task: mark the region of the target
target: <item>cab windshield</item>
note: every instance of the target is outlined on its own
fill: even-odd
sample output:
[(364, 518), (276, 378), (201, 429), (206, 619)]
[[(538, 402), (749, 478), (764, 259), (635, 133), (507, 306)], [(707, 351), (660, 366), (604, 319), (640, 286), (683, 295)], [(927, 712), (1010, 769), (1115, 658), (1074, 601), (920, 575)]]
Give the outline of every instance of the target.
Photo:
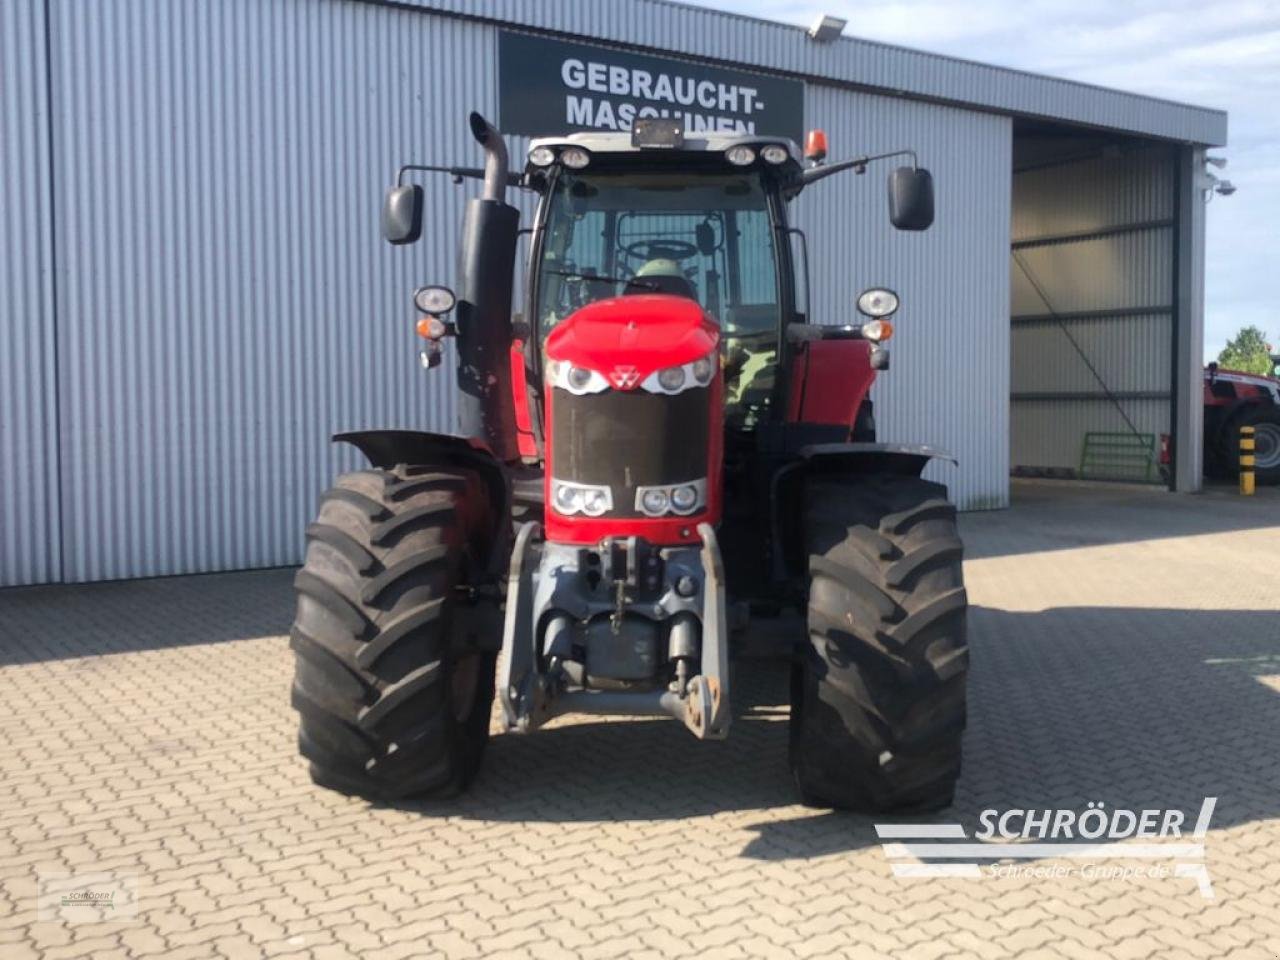
[(691, 178), (687, 173), (562, 173), (556, 178), (548, 204), (537, 282), (537, 319), (542, 337), (580, 307), (597, 300), (638, 293), (671, 293), (693, 298), (721, 325), (728, 404), (743, 415), (771, 392), (780, 320), (778, 261), (767, 197), (758, 173), (701, 174)]

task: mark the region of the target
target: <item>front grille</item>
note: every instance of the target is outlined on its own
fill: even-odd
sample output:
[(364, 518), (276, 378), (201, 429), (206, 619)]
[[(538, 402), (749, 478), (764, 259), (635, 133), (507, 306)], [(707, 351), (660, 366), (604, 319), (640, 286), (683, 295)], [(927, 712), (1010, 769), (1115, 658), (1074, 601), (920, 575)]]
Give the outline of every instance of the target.
[(635, 507), (636, 487), (674, 484), (706, 477), (710, 410), (709, 388), (692, 388), (675, 395), (653, 394), (642, 390), (624, 391), (609, 390), (578, 396), (558, 388), (551, 391), (551, 441), (549, 474), (559, 480), (607, 486), (612, 490), (614, 508), (609, 515), (616, 517), (642, 517)]

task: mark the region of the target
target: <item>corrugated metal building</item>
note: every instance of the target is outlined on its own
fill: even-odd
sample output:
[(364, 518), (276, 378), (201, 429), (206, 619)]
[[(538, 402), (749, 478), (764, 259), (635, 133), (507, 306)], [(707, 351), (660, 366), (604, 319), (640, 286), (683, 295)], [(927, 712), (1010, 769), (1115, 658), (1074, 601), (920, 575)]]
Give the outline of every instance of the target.
[[(959, 454), (959, 470), (931, 468), (965, 509), (1005, 506), (1010, 469), (1073, 466), (1085, 432), (1125, 429), (1173, 436), (1177, 488), (1199, 485), (1204, 147), (1226, 142), (1224, 113), (853, 39), (818, 44), (797, 28), (655, 0), (405, 0), (394, 5), (356, 0), (20, 0), (0, 5), (0, 277), (0, 585), (97, 580), (295, 563), (316, 495), (355, 455), (327, 443), (333, 429), (370, 425), (449, 429), (454, 419), (452, 372), (417, 368), (407, 294), (420, 281), (450, 281), (464, 188), (441, 176), (426, 182), (435, 240), (395, 251), (379, 240), (376, 214), (382, 192), (399, 162), (476, 163), (464, 116), (472, 108), (501, 119), (498, 46), (503, 31), (549, 36), (802, 82), (805, 125), (825, 127), (836, 157), (912, 146), (938, 182), (938, 222), (924, 235), (897, 235), (886, 223), (880, 179), (832, 178), (821, 196), (801, 196), (795, 218), (808, 234), (814, 283), (811, 315), (820, 322), (845, 322), (862, 287), (888, 284), (903, 296), (893, 369), (875, 389), (882, 438), (937, 443)], [(1125, 413), (1100, 394), (1094, 367)]]

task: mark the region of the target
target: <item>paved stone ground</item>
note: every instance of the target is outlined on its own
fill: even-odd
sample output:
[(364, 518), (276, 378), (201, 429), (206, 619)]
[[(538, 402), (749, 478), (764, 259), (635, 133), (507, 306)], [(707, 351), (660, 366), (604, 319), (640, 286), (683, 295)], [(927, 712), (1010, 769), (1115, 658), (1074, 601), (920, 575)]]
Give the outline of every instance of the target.
[[(1180, 807), (1192, 822), (1204, 796), (1220, 797), (1206, 846), (1216, 899), (1203, 899), (1192, 879), (894, 878), (869, 819), (797, 806), (785, 766), (786, 696), (780, 673), (759, 662), (738, 665), (737, 720), (729, 742), (698, 744), (675, 722), (565, 718), (535, 737), (496, 736), (475, 789), (449, 804), (377, 808), (312, 787), (294, 750), (294, 719), (287, 705), (289, 571), (0, 592), (0, 958), (393, 957), (781, 957), (832, 956), (1277, 957), (1280, 940), (1280, 497), (1180, 497), (1116, 487), (1020, 484), (1014, 510), (966, 517), (974, 674), (964, 776), (951, 818), (974, 830), (979, 810), (990, 807)], [(117, 871), (135, 877), (139, 912), (133, 921), (77, 924), (37, 920), (37, 871)]]

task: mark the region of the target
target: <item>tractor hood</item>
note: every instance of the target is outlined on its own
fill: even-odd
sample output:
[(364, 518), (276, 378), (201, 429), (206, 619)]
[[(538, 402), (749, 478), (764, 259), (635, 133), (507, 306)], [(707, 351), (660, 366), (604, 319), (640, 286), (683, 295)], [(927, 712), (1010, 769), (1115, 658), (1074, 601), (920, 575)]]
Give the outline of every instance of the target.
[(660, 369), (691, 363), (716, 350), (719, 342), (719, 328), (698, 303), (685, 297), (669, 294), (632, 294), (598, 301), (581, 308), (555, 327), (546, 340), (546, 354), (551, 361), (564, 361), (596, 372), (605, 377), (615, 389), (630, 390)]

